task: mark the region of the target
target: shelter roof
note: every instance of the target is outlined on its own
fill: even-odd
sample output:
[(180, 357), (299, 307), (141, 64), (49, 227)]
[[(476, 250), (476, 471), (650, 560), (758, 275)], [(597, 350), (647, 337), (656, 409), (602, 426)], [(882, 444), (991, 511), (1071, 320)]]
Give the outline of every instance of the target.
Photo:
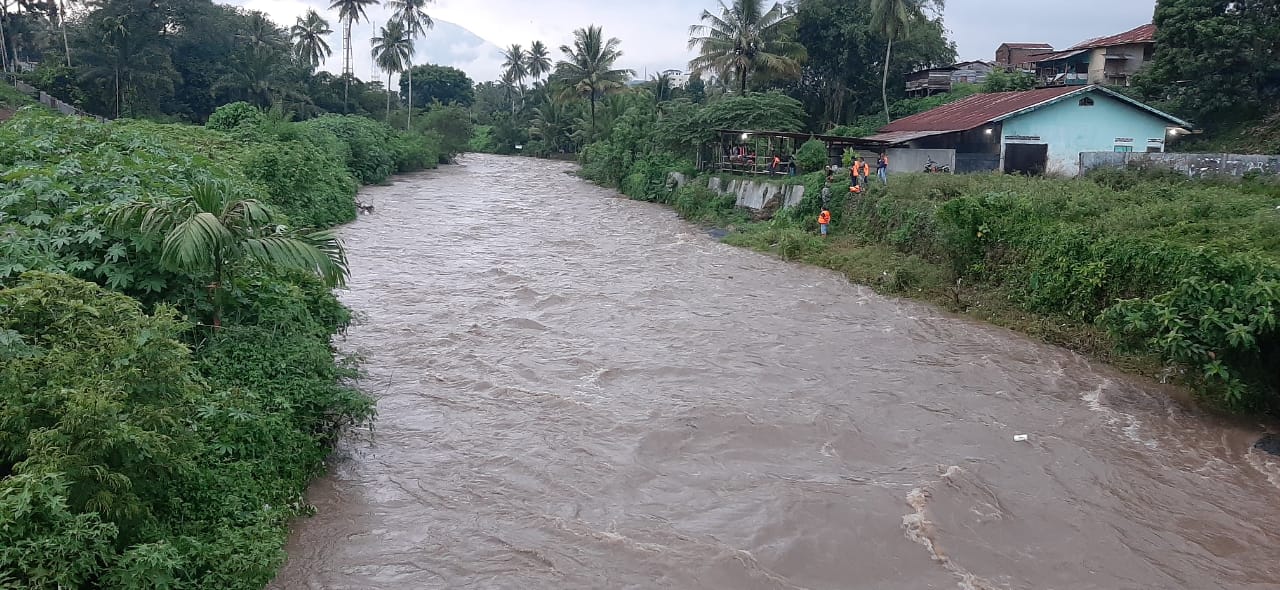
[(1003, 43), (1002, 46), (1014, 49), (1047, 49), (1052, 50), (1052, 45), (1045, 43)]

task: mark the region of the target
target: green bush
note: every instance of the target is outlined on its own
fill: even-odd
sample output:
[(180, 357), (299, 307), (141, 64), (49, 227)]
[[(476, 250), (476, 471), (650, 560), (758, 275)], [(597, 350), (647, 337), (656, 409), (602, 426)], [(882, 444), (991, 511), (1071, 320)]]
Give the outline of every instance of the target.
[(435, 104), (423, 119), (423, 130), (433, 132), (438, 135), (439, 141), (439, 163), (447, 163), (457, 156), (469, 150), (471, 141), (475, 133), (471, 121), (470, 113), (465, 108), (455, 105), (446, 106)]
[(381, 183), (398, 170), (398, 157), (402, 155), (397, 150), (394, 131), (384, 124), (364, 117), (352, 115), (343, 116), (335, 115), (327, 115), (301, 123), (306, 129), (326, 131), (336, 137), (345, 147), (344, 154), (347, 168), (361, 184), (376, 184)]
[(337, 141), (324, 142), (325, 137), (320, 136), (320, 141), (263, 143), (246, 150), (243, 157), (245, 177), (265, 188), (268, 196), (267, 201), (286, 216), (292, 225), (302, 227), (326, 227), (348, 222), (355, 218), (355, 196), (357, 188), (354, 180), (347, 171)]
[(796, 161), (802, 172), (812, 172), (824, 170), (829, 163), (829, 159), (827, 147), (825, 143), (816, 139), (810, 139), (803, 144), (796, 154)]
[(218, 107), (210, 116), (205, 126), (210, 129), (222, 131), (231, 131), (241, 126), (255, 127), (263, 123), (266, 117), (260, 109), (246, 102), (235, 102)]

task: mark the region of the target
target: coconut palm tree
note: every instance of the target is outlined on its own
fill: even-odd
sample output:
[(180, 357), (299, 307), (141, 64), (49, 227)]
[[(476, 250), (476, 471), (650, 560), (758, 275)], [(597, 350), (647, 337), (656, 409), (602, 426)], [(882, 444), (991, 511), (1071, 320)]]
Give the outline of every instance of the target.
[(173, 271), (209, 279), (208, 289), (214, 303), (213, 322), (215, 329), (220, 327), (224, 302), (224, 286), (239, 263), (250, 261), (277, 268), (300, 270), (316, 274), (330, 286), (342, 286), (348, 273), (347, 263), (342, 245), (331, 231), (295, 232), (276, 224), (276, 217), (272, 210), (257, 200), (237, 194), (232, 186), (223, 181), (202, 180), (195, 182), (188, 195), (151, 202), (135, 202), (112, 213), (108, 219), (108, 225), (119, 231), (135, 231), (158, 240), (161, 265)]
[(380, 36), (372, 38), (372, 56), (376, 65), (388, 74), (387, 91), (387, 119), (389, 119), (391, 108), (390, 98), (391, 94), (391, 78), (393, 74), (403, 72), (410, 61), (414, 50), (413, 43), (403, 22), (398, 20), (393, 20), (381, 27)]
[(512, 44), (507, 49), (502, 51), (504, 73), (509, 72), (512, 77), (522, 89), (523, 86), (523, 80), (528, 77), (526, 53), (520, 44)]
[(530, 47), (526, 54), (526, 60), (525, 69), (528, 75), (533, 78), (535, 82), (541, 79), (541, 77), (549, 73), (551, 69), (552, 63), (550, 59), (548, 49), (542, 41), (533, 41)]
[(800, 74), (800, 63), (804, 56), (803, 46), (789, 38), (789, 29), (792, 25), (794, 13), (778, 2), (766, 9), (766, 0), (733, 0), (728, 6), (721, 0), (719, 16), (708, 10), (703, 11), (699, 23), (689, 27), (690, 38), (688, 48), (698, 50), (699, 54), (688, 64), (692, 73), (711, 71), (723, 78), (736, 77), (740, 93), (745, 94), (749, 75), (754, 72), (792, 77)]
[(406, 70), (409, 76), (407, 87), (408, 110), (406, 124), (406, 130), (411, 127), (413, 104), (413, 87), (412, 76), (413, 72), (412, 53), (413, 55), (412, 44), (414, 40), (425, 35), (426, 31), (434, 27), (434, 21), (425, 11), (425, 6), (434, 0), (388, 0), (393, 10), (394, 18), (404, 23), (411, 45), (410, 57), (406, 64)]
[(655, 103), (659, 103), (670, 98), (672, 93), (672, 79), (671, 74), (665, 72), (651, 76), (650, 81), (653, 87)]
[(560, 49), (567, 59), (557, 62), (557, 69), (576, 92), (587, 97), (590, 103), (591, 132), (594, 137), (596, 117), (596, 105), (601, 96), (621, 90), (628, 77), (633, 76), (634, 72), (629, 69), (616, 69), (612, 66), (622, 55), (619, 38), (604, 39), (601, 27), (592, 25), (584, 29), (575, 29), (573, 45), (562, 45)]
[(314, 70), (328, 57), (333, 53), (325, 38), (333, 32), (329, 23), (314, 10), (310, 9), (305, 16), (297, 18), (296, 24), (291, 28), (290, 34), (293, 41), (293, 51), (299, 62)]
[(944, 0), (872, 0), (871, 6), (872, 14), (872, 27), (887, 39), (886, 55), (883, 66), (882, 93), (886, 122), (890, 122), (889, 104), (887, 98), (887, 87), (893, 44), (895, 40), (905, 37), (908, 29), (912, 22), (924, 19), (924, 11), (928, 6), (940, 12), (944, 6)]
[(344, 26), (343, 42), (344, 52), (344, 61), (343, 74), (346, 81), (344, 87), (344, 110), (346, 109), (349, 95), (350, 80), (353, 76), (352, 62), (351, 32), (353, 24), (367, 18), (366, 8), (379, 4), (379, 0), (331, 0), (330, 9), (337, 9), (339, 13), (339, 20)]

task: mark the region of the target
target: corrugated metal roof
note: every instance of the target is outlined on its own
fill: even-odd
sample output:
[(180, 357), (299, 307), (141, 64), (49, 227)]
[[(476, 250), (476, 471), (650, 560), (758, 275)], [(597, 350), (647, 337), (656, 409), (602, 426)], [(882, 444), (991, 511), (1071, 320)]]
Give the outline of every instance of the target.
[(1013, 49), (1052, 49), (1052, 45), (1045, 43), (1004, 43), (1003, 46)]
[(915, 138), (951, 132), (966, 131), (1056, 102), (1071, 95), (1089, 92), (1099, 92), (1153, 114), (1181, 127), (1192, 128), (1189, 123), (1124, 95), (1097, 85), (1044, 88), (1026, 91), (979, 94), (895, 121), (879, 130), (879, 135), (872, 136), (878, 142), (883, 135), (904, 132), (929, 132)]
[(893, 144), (904, 143), (921, 138), (950, 133), (952, 131), (897, 131), (868, 136), (862, 139), (874, 142), (882, 142), (888, 144)]
[(1057, 52), (1040, 54), (1034, 54), (1027, 57), (1037, 63), (1061, 60), (1069, 58), (1090, 51), (1087, 49), (1079, 49), (1075, 50), (1069, 50)]
[(1146, 24), (1116, 35), (1091, 39), (1080, 43), (1068, 49), (1088, 49), (1121, 45), (1154, 42), (1156, 30), (1155, 24)]
[(1008, 114), (1037, 105), (1086, 88), (1087, 87), (1059, 87), (1025, 91), (979, 94), (895, 121), (879, 130), (880, 133), (911, 131), (931, 131), (944, 132), (963, 131), (975, 128)]

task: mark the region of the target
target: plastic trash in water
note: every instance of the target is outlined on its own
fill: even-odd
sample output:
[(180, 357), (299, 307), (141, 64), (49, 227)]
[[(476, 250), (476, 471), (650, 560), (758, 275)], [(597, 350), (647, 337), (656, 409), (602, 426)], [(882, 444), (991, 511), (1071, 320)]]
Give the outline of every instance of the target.
[(1029, 440), (1029, 435), (1025, 434), (1018, 434), (1013, 437), (1014, 442), (1025, 442)]

